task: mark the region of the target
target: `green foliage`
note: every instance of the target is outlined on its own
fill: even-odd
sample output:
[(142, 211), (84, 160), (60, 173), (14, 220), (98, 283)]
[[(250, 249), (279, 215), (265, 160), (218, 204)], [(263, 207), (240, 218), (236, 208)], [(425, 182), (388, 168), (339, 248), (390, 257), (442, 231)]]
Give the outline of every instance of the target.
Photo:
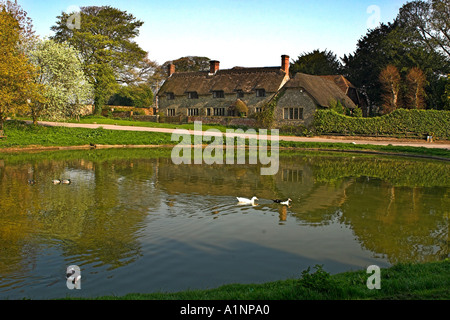
[(325, 292), (329, 291), (333, 289), (335, 284), (333, 283), (331, 275), (327, 272), (323, 270), (323, 265), (317, 265), (314, 267), (316, 271), (314, 273), (310, 273), (310, 267), (302, 271), (302, 276), (298, 282), (300, 286), (313, 290)]
[(314, 126), (317, 134), (335, 134), (368, 135), (378, 136), (379, 135), (400, 136), (404, 137), (408, 135), (423, 138), (427, 135), (433, 133), (435, 138), (447, 139), (450, 138), (450, 112), (438, 110), (413, 110), (399, 109), (389, 114), (380, 117), (366, 118), (349, 117), (329, 110), (317, 110), (314, 120)]
[(0, 130), (3, 130), (3, 124), (5, 119), (12, 114), (22, 112), (28, 111), (29, 106), (27, 102), (28, 99), (34, 99), (39, 97), (40, 88), (34, 82), (35, 69), (24, 53), (24, 49), (22, 43), (25, 36), (23, 29), (13, 14), (6, 11), (2, 3), (0, 6)]
[(335, 100), (331, 100), (329, 104), (330, 109), (339, 114), (346, 114), (346, 110), (345, 106), (340, 102), (342, 101)]
[(118, 92), (113, 95), (108, 101), (108, 105), (123, 106), (131, 106), (139, 108), (147, 108), (153, 105), (153, 93), (150, 86), (148, 84), (142, 83), (143, 84), (125, 86), (121, 87)]
[(449, 60), (440, 52), (422, 42), (418, 42), (414, 30), (410, 29), (400, 14), (392, 23), (382, 24), (373, 30), (369, 30), (367, 34), (358, 41), (356, 51), (349, 55), (345, 55), (342, 60), (344, 64), (343, 73), (348, 79), (368, 97), (372, 115), (378, 113), (377, 109), (382, 103), (382, 89), (378, 78), (383, 69), (390, 64), (398, 68), (403, 78), (409, 69), (417, 67), (424, 71), (428, 83), (426, 87), (426, 104), (428, 108), (439, 109), (443, 106), (441, 97), (443, 93), (442, 88), (438, 85), (440, 75), (450, 72)]
[(45, 86), (45, 104), (38, 101), (32, 101), (31, 106), (34, 122), (41, 115), (54, 120), (58, 120), (78, 116), (83, 105), (88, 104), (92, 97), (92, 88), (89, 84), (84, 74), (81, 62), (79, 60), (77, 51), (66, 43), (57, 43), (51, 40), (38, 41), (30, 54), (30, 61), (34, 63), (39, 71), (35, 80), (39, 84)]
[(442, 99), (444, 102), (444, 110), (450, 110), (450, 74), (449, 74), (446, 79), (445, 91), (442, 97)]
[(358, 107), (353, 110), (351, 115), (354, 117), (363, 117), (363, 113), (361, 108)]
[(207, 57), (191, 56), (187, 56), (189, 57), (184, 57), (171, 61), (166, 62), (160, 67), (160, 71), (165, 75), (167, 74), (167, 68), (170, 63), (174, 64), (176, 72), (189, 72), (204, 71), (208, 71), (210, 67), (210, 59)]
[(300, 55), (296, 61), (291, 65), (291, 71), (294, 76), (297, 73), (304, 73), (314, 75), (331, 75), (340, 74), (342, 66), (337, 56), (330, 51), (324, 50), (326, 51), (314, 50), (314, 51)]
[(235, 103), (234, 105), (236, 114), (237, 116), (244, 117), (248, 115), (249, 110), (246, 104), (242, 100), (238, 99)]
[(67, 21), (73, 13), (63, 13), (57, 17), (56, 25), (50, 29), (56, 34), (51, 38), (59, 43), (67, 42), (79, 51), (84, 65), (84, 69), (89, 81), (94, 87), (96, 113), (99, 114), (109, 98), (117, 89), (117, 82), (128, 83), (134, 83), (140, 79), (140, 72), (135, 72), (149, 66), (146, 62), (147, 54), (134, 40), (139, 34), (139, 28), (144, 24), (128, 12), (107, 6), (90, 6), (81, 8), (80, 15), (81, 19), (80, 28), (68, 28)]
[[(298, 285), (300, 281), (291, 279), (261, 284), (235, 284), (222, 286), (216, 289), (200, 290), (190, 290), (170, 293), (160, 292), (139, 294), (135, 293), (124, 296), (109, 296), (92, 298), (102, 300), (236, 300), (305, 300), (309, 299), (324, 300), (361, 300), (372, 299), (395, 300), (450, 300), (450, 279), (448, 275), (450, 271), (450, 261), (446, 258), (444, 261), (421, 264), (399, 264), (387, 269), (382, 269), (382, 290), (368, 290), (366, 283), (368, 275), (365, 270), (337, 274), (330, 277), (334, 287), (327, 291), (312, 290)], [(322, 273), (315, 277), (324, 279), (323, 283), (328, 283), (328, 277)]]
[(115, 79), (114, 73), (111, 67), (107, 64), (99, 64), (91, 67), (96, 67), (96, 77), (94, 83), (94, 100), (95, 108), (94, 112), (96, 115), (100, 115), (104, 106), (106, 105), (109, 97), (117, 90), (118, 84)]
[(270, 129), (272, 127), (275, 122), (275, 112), (279, 100), (284, 94), (283, 90), (282, 92), (278, 93), (275, 97), (262, 108), (262, 111), (256, 114), (256, 119), (258, 123), (258, 125), (262, 128)]

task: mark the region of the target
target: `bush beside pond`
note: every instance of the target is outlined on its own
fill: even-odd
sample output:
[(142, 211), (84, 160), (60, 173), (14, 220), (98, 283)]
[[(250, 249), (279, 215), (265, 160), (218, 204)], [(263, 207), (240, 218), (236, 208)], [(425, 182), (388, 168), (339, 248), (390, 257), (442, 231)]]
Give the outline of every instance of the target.
[(424, 138), (431, 134), (434, 138), (445, 139), (450, 139), (450, 112), (438, 110), (413, 110), (399, 109), (389, 114), (379, 117), (367, 118), (346, 116), (331, 110), (317, 110), (314, 121), (314, 127), (317, 134), (363, 135), (376, 136), (392, 136), (418, 138)]

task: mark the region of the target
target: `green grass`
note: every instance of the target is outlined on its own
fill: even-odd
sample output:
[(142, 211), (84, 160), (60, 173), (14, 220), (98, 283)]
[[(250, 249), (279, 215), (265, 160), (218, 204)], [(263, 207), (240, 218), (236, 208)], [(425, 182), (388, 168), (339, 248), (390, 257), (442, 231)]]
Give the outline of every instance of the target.
[[(5, 131), (8, 139), (0, 139), (0, 149), (9, 148), (17, 148), (35, 146), (41, 146), (45, 147), (54, 146), (79, 146), (92, 144), (95, 145), (176, 145), (178, 142), (171, 141), (171, 134), (165, 133), (125, 131), (106, 130), (102, 128), (97, 129), (54, 127), (48, 127), (28, 125), (21, 121), (7, 121)], [(308, 142), (296, 142), (280, 141), (280, 147), (285, 148), (321, 150), (331, 150), (355, 152), (370, 151), (381, 153), (415, 155), (430, 157), (436, 157), (450, 159), (450, 151), (445, 149), (437, 149), (418, 147), (388, 146), (370, 145), (354, 145), (350, 143), (330, 143)], [(191, 129), (195, 128), (192, 124), (177, 126), (165, 124), (155, 124), (180, 128)], [(222, 131), (228, 128), (221, 126), (203, 126), (204, 131), (213, 127)], [(103, 118), (104, 125), (115, 119)], [(122, 120), (123, 125), (130, 121)], [(135, 122), (135, 126), (141, 124), (140, 122)], [(98, 121), (99, 118), (92, 118)]]
[[(82, 118), (78, 121), (74, 120), (68, 121), (69, 123), (92, 124), (105, 124), (109, 125), (130, 126), (148, 127), (157, 128), (183, 129), (194, 130), (194, 124), (173, 124), (165, 123), (149, 122), (111, 118), (95, 116), (87, 116)], [(203, 130), (215, 129), (225, 133), (227, 129), (235, 128), (221, 125), (207, 124), (203, 124), (202, 127)]]
[(446, 300), (450, 299), (450, 261), (447, 259), (440, 262), (432, 262), (421, 264), (399, 264), (390, 268), (382, 269), (380, 277), (381, 289), (368, 290), (367, 285), (367, 280), (370, 275), (364, 270), (343, 273), (332, 275), (323, 270), (321, 266), (316, 266), (314, 271), (304, 270), (299, 278), (260, 284), (235, 284), (225, 285), (215, 289), (205, 290), (190, 290), (173, 293), (136, 293), (123, 296), (106, 296), (91, 298), (98, 300)]
[(93, 144), (104, 145), (156, 145), (173, 144), (170, 134), (148, 132), (118, 131), (106, 130), (102, 128), (96, 129), (56, 127), (48, 127), (28, 125), (20, 121), (12, 121), (7, 123), (5, 132), (7, 139), (0, 140), (0, 148), (22, 147), (33, 146), (77, 146)]

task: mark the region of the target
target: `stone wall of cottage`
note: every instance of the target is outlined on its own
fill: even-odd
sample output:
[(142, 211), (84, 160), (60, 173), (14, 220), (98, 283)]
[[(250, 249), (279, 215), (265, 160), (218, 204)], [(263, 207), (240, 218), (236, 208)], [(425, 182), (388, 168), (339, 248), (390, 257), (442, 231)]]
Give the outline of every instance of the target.
[(175, 109), (175, 116), (189, 116), (188, 109), (191, 108), (199, 108), (199, 116), (207, 116), (207, 108), (222, 107), (227, 108), (235, 103), (237, 99), (239, 99), (246, 103), (249, 109), (249, 114), (255, 113), (257, 108), (262, 108), (274, 95), (274, 93), (266, 93), (266, 97), (256, 97), (256, 93), (245, 94), (243, 98), (238, 98), (236, 94), (225, 94), (223, 98), (213, 98), (212, 92), (210, 95), (199, 95), (198, 99), (189, 99), (187, 95), (181, 96), (176, 96), (174, 100), (170, 100), (165, 96), (159, 97), (159, 111), (167, 116), (167, 109)]
[(197, 121), (199, 121), (205, 124), (217, 124), (226, 126), (249, 127), (253, 128), (257, 126), (257, 122), (256, 119), (251, 118), (229, 117), (211, 117), (200, 116), (196, 117), (187, 117), (187, 122), (189, 123), (193, 123)]
[[(275, 126), (279, 128), (286, 126), (302, 126), (309, 127), (313, 124), (314, 116), (317, 106), (313, 99), (303, 90), (299, 88), (287, 88), (279, 99), (277, 105), (275, 112)], [(303, 120), (284, 120), (284, 108), (303, 108)]]

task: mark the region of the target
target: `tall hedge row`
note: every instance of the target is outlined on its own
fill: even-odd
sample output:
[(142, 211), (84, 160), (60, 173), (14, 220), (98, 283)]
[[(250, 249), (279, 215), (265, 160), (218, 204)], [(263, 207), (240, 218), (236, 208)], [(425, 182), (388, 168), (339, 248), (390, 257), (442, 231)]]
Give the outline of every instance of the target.
[(445, 139), (450, 139), (450, 111), (432, 110), (416, 110), (398, 109), (391, 113), (383, 116), (369, 118), (355, 117), (351, 117), (339, 114), (331, 110), (317, 110), (314, 121), (314, 128), (317, 134), (332, 134), (355, 135), (386, 136), (399, 136), (424, 137), (428, 135), (432, 135), (436, 138)]

